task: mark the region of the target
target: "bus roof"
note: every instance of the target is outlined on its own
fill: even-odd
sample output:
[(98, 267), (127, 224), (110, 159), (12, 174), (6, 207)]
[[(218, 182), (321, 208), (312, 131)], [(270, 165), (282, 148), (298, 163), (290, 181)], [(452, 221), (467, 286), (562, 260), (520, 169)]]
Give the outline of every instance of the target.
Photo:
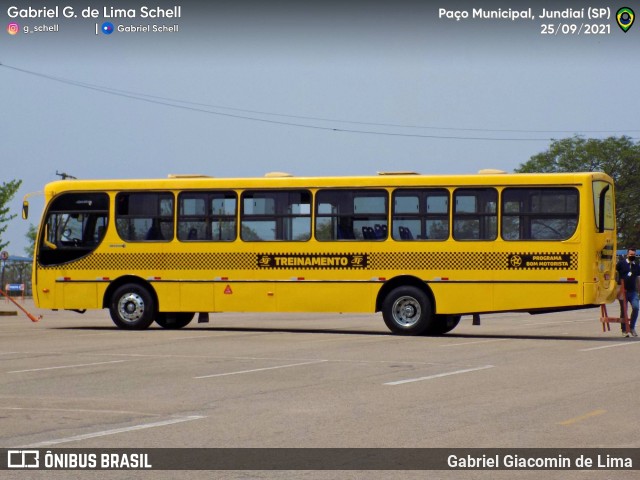
[(54, 181), (46, 185), (45, 190), (50, 194), (74, 190), (128, 190), (206, 188), (303, 188), (380, 187), (467, 186), (495, 186), (548, 184), (579, 185), (589, 181), (601, 180), (613, 183), (611, 177), (601, 172), (537, 173), (516, 173), (512, 174), (498, 173), (465, 174), (451, 175), (424, 175), (411, 172), (399, 172), (392, 175), (344, 176), (310, 176), (300, 177), (285, 175), (269, 175), (265, 177), (210, 177), (202, 175), (173, 175), (167, 178), (148, 179), (78, 179)]

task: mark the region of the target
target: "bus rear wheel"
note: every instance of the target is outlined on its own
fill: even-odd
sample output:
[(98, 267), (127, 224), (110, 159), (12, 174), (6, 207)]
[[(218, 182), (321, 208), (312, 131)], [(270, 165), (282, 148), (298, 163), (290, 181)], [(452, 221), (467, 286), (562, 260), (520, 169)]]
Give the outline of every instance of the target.
[(157, 324), (163, 328), (168, 329), (178, 329), (182, 328), (186, 326), (191, 322), (194, 317), (195, 313), (193, 312), (158, 312), (156, 316), (155, 320)]
[(394, 333), (408, 335), (420, 335), (426, 333), (432, 328), (433, 316), (431, 303), (426, 293), (416, 287), (411, 286), (397, 287), (389, 293), (384, 300), (382, 307), (383, 318), (388, 328)]
[(111, 317), (116, 326), (123, 329), (139, 330), (148, 328), (154, 320), (155, 312), (155, 303), (150, 291), (143, 286), (133, 283), (123, 285), (116, 289), (111, 298), (109, 308)]
[(431, 333), (434, 335), (442, 335), (448, 333), (458, 326), (461, 319), (461, 315), (435, 315), (435, 324)]

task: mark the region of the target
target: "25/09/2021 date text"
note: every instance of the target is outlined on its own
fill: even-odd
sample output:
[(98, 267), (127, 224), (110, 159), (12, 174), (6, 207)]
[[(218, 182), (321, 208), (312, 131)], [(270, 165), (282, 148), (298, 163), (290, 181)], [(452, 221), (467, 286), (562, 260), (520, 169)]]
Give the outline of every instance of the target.
[(540, 35), (609, 35), (611, 32), (611, 24), (593, 24), (583, 23), (579, 24), (565, 23), (559, 23), (557, 24), (549, 23), (540, 25)]

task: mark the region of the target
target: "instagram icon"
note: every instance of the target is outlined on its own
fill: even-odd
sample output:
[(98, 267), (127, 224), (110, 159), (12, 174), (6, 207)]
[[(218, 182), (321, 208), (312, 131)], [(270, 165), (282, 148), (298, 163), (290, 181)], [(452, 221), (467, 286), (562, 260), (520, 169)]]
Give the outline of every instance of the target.
[(12, 22), (7, 25), (7, 32), (11, 35), (15, 35), (19, 33), (19, 26), (17, 23), (13, 22)]

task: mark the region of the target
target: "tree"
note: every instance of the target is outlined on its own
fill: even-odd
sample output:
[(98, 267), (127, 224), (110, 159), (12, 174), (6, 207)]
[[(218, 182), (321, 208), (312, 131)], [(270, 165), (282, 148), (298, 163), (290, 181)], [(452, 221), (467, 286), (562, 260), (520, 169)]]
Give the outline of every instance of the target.
[(8, 182), (3, 182), (0, 186), (0, 250), (4, 249), (8, 244), (9, 242), (3, 243), (1, 237), (8, 227), (7, 223), (16, 217), (17, 214), (9, 215), (9, 208), (7, 205), (13, 198), (22, 182), (21, 180), (13, 180)]
[(533, 156), (525, 163), (520, 165), (515, 171), (520, 173), (535, 172), (560, 172), (603, 171), (614, 179), (616, 191), (616, 212), (618, 235), (618, 244), (622, 247), (640, 246), (640, 142), (635, 143), (627, 136), (598, 139), (587, 139), (576, 137), (553, 141), (548, 150)]
[(31, 223), (27, 232), (25, 235), (28, 241), (28, 246), (24, 248), (24, 253), (30, 257), (33, 257), (35, 253), (35, 245), (37, 233), (37, 227)]

